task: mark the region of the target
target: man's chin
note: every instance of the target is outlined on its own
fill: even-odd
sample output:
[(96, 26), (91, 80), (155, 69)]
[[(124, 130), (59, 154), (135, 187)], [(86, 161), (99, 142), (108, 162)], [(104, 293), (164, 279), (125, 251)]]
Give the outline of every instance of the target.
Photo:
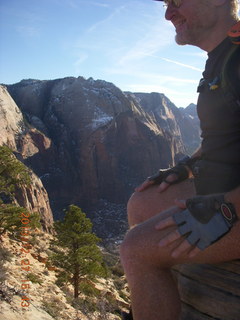
[(179, 45), (187, 45), (188, 43), (188, 42), (177, 34), (176, 34), (175, 38), (175, 42)]

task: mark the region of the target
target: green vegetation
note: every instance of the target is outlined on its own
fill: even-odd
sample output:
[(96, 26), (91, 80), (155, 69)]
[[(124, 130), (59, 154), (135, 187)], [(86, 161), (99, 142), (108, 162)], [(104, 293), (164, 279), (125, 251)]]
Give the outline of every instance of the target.
[[(22, 208), (24, 207), (19, 207), (13, 204), (3, 204), (0, 200), (0, 236), (7, 232), (7, 231), (13, 234), (13, 232), (17, 230), (18, 234), (19, 233), (22, 227), (26, 226), (30, 229), (32, 230), (36, 228), (36, 227), (40, 227), (39, 216), (39, 214), (35, 213), (29, 214), (27, 210), (28, 209)], [(25, 226), (22, 222), (23, 220), (24, 218), (24, 222), (28, 222)], [(28, 217), (30, 218), (25, 218)]]
[(33, 283), (36, 283), (41, 284), (43, 282), (41, 278), (37, 275), (33, 273), (28, 273), (27, 275), (27, 279)]
[[(36, 213), (30, 215), (25, 208), (19, 207), (12, 203), (14, 198), (15, 193), (18, 188), (24, 185), (30, 185), (30, 176), (28, 168), (15, 157), (10, 149), (6, 146), (0, 146), (0, 196), (6, 199), (7, 197), (9, 203), (5, 204), (1, 199), (0, 202), (0, 236), (7, 231), (12, 232), (16, 229), (20, 230), (23, 225), (22, 220), (24, 218), (29, 228), (34, 228), (40, 226), (39, 215)], [(29, 217), (28, 222), (26, 217)]]
[[(71, 290), (68, 291), (70, 302), (75, 308), (80, 310), (87, 315), (95, 311), (101, 314), (102, 319), (108, 319), (108, 312), (116, 313), (119, 310), (118, 303), (110, 291), (104, 293), (96, 287), (96, 277), (102, 277), (107, 278), (111, 272), (116, 288), (120, 290), (124, 287), (124, 281), (120, 279), (123, 274), (122, 268), (119, 264), (118, 258), (102, 250), (98, 246), (100, 240), (92, 231), (92, 222), (86, 216), (79, 207), (72, 205), (65, 212), (64, 220), (55, 223), (55, 239), (53, 243), (52, 249), (47, 249), (50, 256), (45, 267), (50, 267), (54, 265), (57, 267), (57, 284), (60, 286), (71, 283), (74, 289), (74, 296)], [(28, 168), (18, 161), (10, 149), (4, 146), (0, 148), (0, 240), (2, 235), (7, 232), (11, 232), (9, 236), (26, 241), (29, 246), (37, 246), (39, 242), (37, 235), (30, 234), (35, 228), (40, 227), (39, 214), (35, 213), (30, 213), (24, 208), (20, 207), (15, 204), (15, 198), (22, 186), (28, 186), (30, 183), (30, 176)], [(62, 307), (60, 302), (50, 300), (43, 303), (44, 309), (56, 319)], [(33, 273), (27, 273), (27, 279), (34, 283), (42, 283), (42, 278)], [(0, 257), (5, 261), (11, 258), (10, 253), (2, 248), (0, 248)], [(24, 227), (27, 227), (30, 232), (25, 234)], [(46, 247), (40, 249), (46, 253)], [(3, 270), (3, 263), (0, 266)], [(49, 270), (45, 270), (45, 275)]]
[(52, 256), (52, 260), (55, 265), (61, 269), (58, 276), (58, 284), (70, 282), (74, 285), (74, 298), (78, 298), (80, 291), (80, 283), (86, 281), (86, 279), (92, 280), (99, 276), (107, 277), (107, 269), (104, 264), (102, 254), (97, 244), (100, 240), (96, 235), (92, 233), (92, 223), (81, 210), (80, 208), (72, 204), (65, 212), (66, 213), (63, 221), (59, 221), (55, 223), (55, 227), (57, 240), (54, 243), (66, 249), (62, 252), (56, 253)]
[(59, 319), (60, 313), (64, 308), (65, 306), (63, 302), (56, 296), (52, 296), (51, 299), (44, 299), (42, 303), (43, 309), (55, 319)]
[(91, 297), (89, 296), (96, 297), (100, 297), (101, 295), (101, 291), (96, 288), (95, 288), (94, 284), (89, 281), (85, 280), (83, 280), (80, 284), (79, 286), (80, 292), (86, 296)]
[(28, 168), (22, 163), (16, 159), (12, 152), (9, 148), (5, 146), (1, 146), (0, 149), (0, 191), (1, 193), (5, 193), (7, 195), (13, 195), (16, 190), (16, 188), (21, 186), (22, 185), (29, 185), (30, 183), (30, 177)]

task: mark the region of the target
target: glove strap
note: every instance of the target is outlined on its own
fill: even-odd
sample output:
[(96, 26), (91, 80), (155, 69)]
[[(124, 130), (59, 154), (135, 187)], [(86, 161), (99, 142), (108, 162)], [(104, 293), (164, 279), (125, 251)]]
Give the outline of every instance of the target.
[(186, 201), (186, 205), (191, 214), (201, 223), (205, 224), (208, 223), (211, 218), (218, 212), (220, 212), (225, 220), (228, 224), (233, 225), (233, 223), (237, 221), (238, 217), (237, 216), (236, 211), (232, 203), (226, 202), (225, 203), (224, 194), (213, 194), (215, 195), (203, 196), (197, 196)]
[(234, 207), (232, 203), (229, 203), (223, 202), (221, 205), (220, 209), (223, 216), (225, 220), (226, 220), (231, 224), (232, 224), (238, 220), (238, 219), (235, 208)]

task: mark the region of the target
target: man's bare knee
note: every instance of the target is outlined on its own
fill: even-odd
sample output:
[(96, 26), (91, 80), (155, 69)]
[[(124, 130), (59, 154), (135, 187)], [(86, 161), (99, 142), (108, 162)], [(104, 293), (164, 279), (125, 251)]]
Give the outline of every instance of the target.
[(157, 185), (153, 186), (141, 192), (135, 192), (130, 198), (127, 206), (129, 226), (133, 226), (143, 222), (149, 219), (155, 215), (175, 205), (174, 201), (176, 198), (181, 199), (185, 199), (193, 196), (195, 193), (193, 181), (187, 180), (175, 185), (170, 186), (165, 192), (159, 193)]
[(167, 228), (166, 230), (159, 232), (154, 232), (154, 222), (155, 218), (148, 221), (133, 228), (127, 233), (120, 247), (120, 252), (121, 262), (123, 266), (126, 273), (128, 273), (139, 268), (162, 268), (160, 267), (166, 268), (171, 267), (173, 263), (173, 260), (170, 254), (172, 248), (161, 248), (158, 244), (162, 237), (170, 232), (174, 228)]
[(135, 192), (131, 197), (128, 202), (127, 208), (129, 225), (132, 226), (143, 222), (149, 219), (155, 215), (165, 210), (174, 205), (174, 198), (170, 191), (166, 192), (160, 194), (158, 191), (157, 186), (153, 186), (142, 192)]
[(134, 192), (136, 193), (133, 193), (129, 200), (127, 204), (127, 208), (128, 222), (130, 227), (134, 226), (146, 220), (146, 211), (144, 207), (144, 198), (143, 194), (139, 192)]

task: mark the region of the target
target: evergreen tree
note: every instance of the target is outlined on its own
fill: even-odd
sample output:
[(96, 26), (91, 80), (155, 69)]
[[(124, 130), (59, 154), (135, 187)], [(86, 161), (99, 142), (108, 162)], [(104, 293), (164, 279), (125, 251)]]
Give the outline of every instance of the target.
[[(15, 157), (10, 149), (6, 146), (0, 146), (0, 195), (2, 199), (10, 198), (12, 200), (17, 187), (30, 184), (30, 177), (29, 173), (28, 168)], [(19, 207), (12, 203), (8, 204), (4, 204), (0, 198), (0, 235), (4, 234), (7, 231), (13, 232), (15, 229), (20, 230), (20, 227), (24, 226), (22, 218), (26, 220), (24, 221), (29, 228), (40, 227), (39, 216), (36, 212), (30, 215), (25, 208)]]
[(7, 230), (8, 231), (12, 234), (15, 230), (19, 234), (23, 227), (27, 227), (30, 231), (41, 226), (40, 222), (40, 218), (38, 213), (29, 213), (26, 208), (15, 206), (17, 205), (9, 204), (3, 204), (0, 200), (0, 236), (4, 234)]
[(59, 221), (55, 223), (55, 227), (57, 240), (54, 243), (67, 249), (63, 252), (55, 254), (52, 258), (55, 265), (62, 268), (64, 271), (59, 274), (60, 277), (66, 277), (64, 282), (71, 281), (74, 287), (74, 298), (79, 297), (79, 286), (81, 281), (88, 279), (93, 279), (97, 276), (106, 276), (106, 270), (103, 264), (103, 258), (100, 250), (97, 245), (100, 240), (96, 235), (92, 233), (92, 223), (81, 210), (80, 208), (72, 204), (65, 213), (66, 213), (63, 221)]
[(18, 187), (25, 184), (26, 185), (30, 184), (30, 177), (28, 169), (25, 165), (18, 160), (16, 158), (13, 154), (11, 150), (6, 146), (0, 146), (0, 193), (3, 193), (9, 195), (13, 195), (16, 189), (16, 187)]

